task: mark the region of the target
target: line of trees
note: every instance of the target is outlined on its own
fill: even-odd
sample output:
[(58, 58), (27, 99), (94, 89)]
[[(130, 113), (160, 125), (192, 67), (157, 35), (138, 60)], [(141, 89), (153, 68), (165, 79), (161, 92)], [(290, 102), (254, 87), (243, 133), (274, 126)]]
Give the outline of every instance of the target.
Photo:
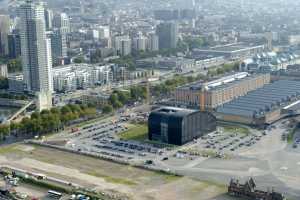
[(175, 75), (173, 79), (167, 80), (163, 83), (156, 85), (151, 89), (151, 94), (154, 96), (168, 95), (178, 87), (186, 84), (201, 80), (206, 80), (207, 78), (203, 75), (200, 74), (196, 76), (188, 76), (188, 77), (180, 75)]
[(208, 76), (212, 77), (215, 76), (224, 74), (228, 72), (237, 71), (239, 70), (239, 63), (237, 62), (235, 63), (228, 64), (224, 64), (220, 67), (212, 68), (208, 70)]
[(41, 135), (49, 133), (58, 131), (69, 125), (79, 119), (90, 119), (96, 117), (96, 108), (86, 105), (69, 104), (60, 108), (53, 108), (49, 110), (44, 110), (41, 112), (34, 112), (30, 117), (24, 117), (21, 122), (16, 123), (12, 123), (9, 125), (0, 125), (0, 141), (10, 134), (17, 136), (26, 135)]

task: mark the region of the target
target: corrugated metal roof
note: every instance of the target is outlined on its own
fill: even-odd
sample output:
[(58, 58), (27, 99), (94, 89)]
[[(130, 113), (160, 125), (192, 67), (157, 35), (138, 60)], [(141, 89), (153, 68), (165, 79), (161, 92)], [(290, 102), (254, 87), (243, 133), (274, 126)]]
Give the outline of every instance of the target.
[(282, 80), (266, 85), (262, 88), (249, 92), (247, 95), (240, 97), (217, 108), (217, 112), (219, 113), (244, 116), (250, 117), (258, 114), (263, 114), (277, 107), (278, 103), (284, 106), (284, 102), (289, 103), (291, 97), (300, 97), (300, 82), (298, 81), (285, 80)]

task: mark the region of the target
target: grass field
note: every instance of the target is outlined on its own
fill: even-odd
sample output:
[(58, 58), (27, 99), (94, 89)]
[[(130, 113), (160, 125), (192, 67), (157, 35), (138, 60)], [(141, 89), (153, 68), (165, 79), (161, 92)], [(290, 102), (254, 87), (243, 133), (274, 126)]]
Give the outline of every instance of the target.
[(50, 176), (84, 185), (87, 184), (87, 187), (97, 188), (101, 191), (126, 194), (133, 200), (140, 200), (183, 199), (195, 200), (200, 198), (204, 200), (212, 200), (210, 199), (223, 200), (228, 198), (223, 196), (227, 189), (222, 186), (216, 184), (203, 182), (186, 177), (180, 177), (172, 175), (167, 175), (163, 173), (150, 171), (127, 165), (122, 165), (103, 160), (85, 156), (79, 155), (58, 150), (34, 145), (15, 145), (0, 149), (0, 163), (6, 162), (15, 167), (23, 167), (28, 170), (31, 169), (36, 172), (45, 174)]
[(128, 127), (129, 129), (119, 135), (119, 138), (123, 140), (130, 140), (141, 141), (145, 143), (152, 144), (156, 145), (163, 148), (164, 147), (174, 148), (178, 146), (164, 143), (158, 141), (154, 141), (148, 140), (148, 128), (147, 124), (129, 124)]
[(234, 133), (246, 135), (249, 135), (250, 133), (249, 129), (244, 127), (236, 126), (231, 126), (227, 125), (229, 126), (225, 125), (227, 126), (223, 126), (224, 130), (224, 132), (229, 133)]
[(120, 139), (125, 140), (134, 140), (143, 141), (147, 139), (148, 137), (148, 128), (146, 124), (130, 124), (128, 128), (130, 129), (120, 134)]

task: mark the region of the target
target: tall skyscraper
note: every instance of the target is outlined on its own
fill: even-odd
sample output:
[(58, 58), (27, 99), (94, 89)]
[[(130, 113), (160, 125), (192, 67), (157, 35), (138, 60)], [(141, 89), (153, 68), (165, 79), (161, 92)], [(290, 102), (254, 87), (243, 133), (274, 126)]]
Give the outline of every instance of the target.
[(59, 60), (66, 57), (67, 55), (67, 50), (66, 35), (62, 33), (61, 33), (60, 29), (54, 29), (50, 35), (51, 41), (52, 57), (52, 61), (53, 61), (55, 65), (60, 65)]
[(178, 27), (176, 22), (164, 22), (158, 25), (157, 24), (156, 34), (158, 35), (159, 39), (159, 49), (166, 49), (175, 48), (177, 47), (178, 37)]
[(56, 14), (53, 19), (53, 26), (56, 28), (58, 28), (62, 31), (60, 32), (66, 34), (70, 32), (70, 23), (68, 15), (65, 13), (59, 13), (61, 14)]
[(7, 15), (0, 15), (0, 55), (8, 55), (8, 38), (7, 38), (10, 31), (10, 17)]
[(21, 48), (22, 63), (23, 67), (24, 81), (26, 85), (26, 90), (32, 93), (37, 95), (38, 99), (38, 106), (40, 110), (49, 108), (52, 104), (51, 99), (52, 85), (52, 75), (51, 70), (52, 66), (50, 42), (46, 35), (46, 30), (44, 12), (44, 8), (42, 4), (38, 3), (34, 3), (28, 0), (23, 4), (19, 8), (20, 22)]
[(49, 9), (45, 9), (44, 15), (45, 15), (46, 30), (51, 30), (53, 26), (53, 11)]

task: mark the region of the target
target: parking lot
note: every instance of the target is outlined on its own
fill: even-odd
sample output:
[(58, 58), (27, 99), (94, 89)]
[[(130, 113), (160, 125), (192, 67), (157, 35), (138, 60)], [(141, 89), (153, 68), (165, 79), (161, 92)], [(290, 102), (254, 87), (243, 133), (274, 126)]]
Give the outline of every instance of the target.
[[(143, 116), (135, 114), (129, 117), (120, 117), (113, 120), (107, 120), (82, 127), (65, 137), (64, 147), (80, 152), (92, 153), (99, 155), (103, 155), (126, 161), (131, 164), (139, 164), (146, 165), (150, 167), (198, 178), (201, 180), (216, 181), (226, 184), (233, 177), (245, 177), (254, 176), (264, 185), (268, 187), (270, 183), (281, 190), (288, 190), (295, 193), (295, 186), (298, 182), (292, 182), (286, 177), (293, 177), (298, 180), (298, 175), (295, 174), (300, 163), (298, 158), (300, 153), (299, 142), (300, 132), (296, 132), (292, 141), (288, 140), (287, 135), (295, 128), (289, 120), (283, 120), (267, 127), (263, 130), (253, 129), (249, 127), (239, 125), (227, 124), (218, 126), (217, 131), (204, 136), (193, 141), (185, 145), (172, 147), (158, 145), (154, 143), (149, 143), (145, 138), (141, 139), (138, 137), (122, 137), (124, 133), (140, 131), (135, 127), (136, 120), (143, 121)], [(285, 185), (279, 184), (278, 179), (289, 185), (288, 189)], [(296, 156), (298, 160), (290, 160)], [(284, 159), (284, 163), (280, 162)]]
[(221, 130), (214, 133), (202, 137), (198, 142), (200, 149), (205, 150), (213, 150), (217, 152), (224, 153), (230, 153), (241, 150), (254, 145), (259, 141), (261, 140), (261, 138), (267, 134), (265, 131), (260, 131), (252, 132), (248, 134), (239, 133), (239, 132), (234, 133), (225, 131), (221, 128), (219, 129)]
[[(122, 139), (121, 134), (125, 132), (135, 128), (136, 125), (131, 123), (143, 123), (146, 119), (148, 113), (138, 112), (136, 113), (132, 113), (129, 115), (122, 115), (116, 118), (86, 125), (82, 127), (78, 128), (73, 128), (67, 133), (64, 136), (60, 135), (56, 137), (55, 136), (50, 138), (45, 141), (47, 143), (61, 146), (62, 145), (67, 148), (73, 150), (80, 152), (97, 154), (112, 157), (117, 159), (121, 159), (127, 161), (145, 162), (145, 160), (154, 159), (158, 155), (162, 155), (168, 148), (162, 148), (160, 145), (148, 143), (144, 143), (143, 141)], [(63, 138), (63, 141), (59, 140), (59, 138)]]

